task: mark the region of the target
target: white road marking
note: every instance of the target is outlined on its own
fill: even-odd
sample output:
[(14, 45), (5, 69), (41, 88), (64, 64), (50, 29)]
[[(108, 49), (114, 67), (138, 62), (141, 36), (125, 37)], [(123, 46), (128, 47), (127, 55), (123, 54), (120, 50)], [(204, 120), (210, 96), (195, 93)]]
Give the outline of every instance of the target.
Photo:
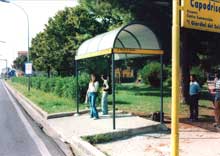
[(18, 115), (24, 124), (26, 129), (30, 136), (33, 140), (37, 146), (37, 147), (40, 152), (42, 156), (52, 156), (48, 150), (45, 144), (44, 143), (35, 132), (28, 121), (25, 117), (20, 109), (17, 105), (15, 101), (10, 94), (8, 90), (5, 86), (6, 85), (2, 83), (4, 88), (6, 91), (10, 99), (16, 110), (18, 114)]

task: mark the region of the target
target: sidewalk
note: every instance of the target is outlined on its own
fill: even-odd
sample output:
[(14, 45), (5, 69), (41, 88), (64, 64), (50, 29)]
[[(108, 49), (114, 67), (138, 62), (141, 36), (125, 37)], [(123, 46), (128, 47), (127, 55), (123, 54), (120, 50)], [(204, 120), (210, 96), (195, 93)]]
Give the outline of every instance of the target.
[(100, 115), (100, 119), (96, 120), (94, 120), (90, 118), (88, 113), (84, 114), (82, 114), (78, 116), (74, 116), (59, 118), (49, 119), (48, 121), (50, 126), (54, 128), (58, 133), (66, 139), (70, 138), (73, 136), (81, 137), (82, 136), (89, 136), (101, 134), (112, 133), (121, 131), (136, 130), (141, 128), (143, 129), (152, 128), (156, 128), (154, 129), (150, 129), (149, 132), (155, 130), (159, 129), (160, 123), (149, 120), (136, 116), (130, 115), (132, 114), (117, 113), (116, 116), (116, 130), (113, 130), (113, 123), (112, 116), (110, 115)]
[[(73, 117), (75, 116), (61, 118), (51, 119), (48, 120), (50, 126), (54, 129), (64, 138), (70, 142), (73, 136), (81, 137), (82, 136), (91, 136), (115, 132), (119, 133), (118, 132), (122, 130), (128, 132), (128, 129), (132, 129), (136, 131), (141, 127), (151, 127), (160, 125), (159, 123), (135, 116), (128, 114), (124, 114), (118, 113), (116, 119), (117, 129), (112, 131), (112, 120), (111, 116), (100, 116), (99, 120), (90, 119), (88, 114), (84, 114), (79, 116)], [(135, 156), (133, 155), (142, 156), (170, 156), (170, 134), (159, 133), (158, 131), (150, 129), (150, 133), (131, 135), (129, 138), (129, 135), (124, 133), (124, 138), (113, 141), (102, 143), (95, 144), (94, 146), (107, 155), (112, 156)], [(206, 128), (200, 128), (197, 126), (205, 123), (180, 123), (180, 156), (220, 156), (220, 133), (214, 131), (210, 131), (210, 127), (204, 126)]]
[[(162, 134), (142, 134), (144, 135), (139, 135), (126, 139), (107, 143), (103, 144), (98, 144), (96, 145), (100, 150), (105, 152), (112, 156), (135, 156), (133, 155), (142, 156), (170, 156), (170, 135)], [(220, 156), (220, 133), (210, 131), (194, 126), (184, 125), (188, 127), (180, 127), (180, 156)]]
[(104, 116), (100, 115), (100, 119), (94, 120), (90, 118), (88, 113), (77, 116), (72, 116), (60, 118), (49, 119), (48, 122), (51, 128), (55, 130), (64, 140), (71, 144), (75, 152), (82, 156), (88, 155), (89, 156), (103, 156), (107, 153), (104, 149), (102, 154), (98, 149), (93, 146), (85, 142), (81, 137), (92, 137), (96, 138), (100, 136), (99, 138), (105, 136), (111, 140), (117, 139), (120, 140), (125, 137), (129, 137), (141, 134), (150, 133), (155, 133), (163, 130), (167, 130), (167, 128), (159, 123), (136, 116), (129, 114), (119, 113), (119, 111), (116, 115), (116, 128), (117, 129), (113, 130), (113, 123), (111, 114)]

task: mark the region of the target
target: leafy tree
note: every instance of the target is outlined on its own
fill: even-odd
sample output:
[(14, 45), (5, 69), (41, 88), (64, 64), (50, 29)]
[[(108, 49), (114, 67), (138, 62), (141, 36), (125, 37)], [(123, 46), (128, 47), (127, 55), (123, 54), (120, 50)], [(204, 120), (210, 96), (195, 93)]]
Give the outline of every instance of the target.
[(36, 66), (36, 69), (41, 70), (48, 71), (48, 75), (52, 69), (56, 71), (61, 75), (65, 76), (66, 75), (72, 75), (73, 71), (73, 66), (74, 58), (76, 51), (82, 42), (87, 39), (98, 34), (106, 31), (106, 28), (102, 26), (102, 24), (97, 20), (95, 16), (82, 7), (78, 6), (73, 8), (65, 8), (65, 10), (59, 12), (52, 18), (50, 18), (48, 23), (45, 28), (44, 32), (40, 33), (32, 40), (31, 55), (34, 62), (34, 66)]
[(32, 41), (32, 46), (30, 49), (31, 60), (33, 61), (34, 68), (37, 70), (42, 71), (46, 71), (48, 75), (49, 78), (51, 70), (55, 69), (57, 58), (57, 57), (56, 53), (50, 53), (49, 51), (50, 49), (47, 42), (47, 36), (45, 32), (40, 32), (42, 33), (38, 33), (34, 39)]
[(126, 24), (134, 19), (130, 13), (130, 12), (122, 8), (115, 7), (115, 3), (114, 1), (102, 0), (79, 0), (80, 4), (96, 17), (96, 19), (97, 19), (102, 23), (103, 27), (107, 28), (109, 30), (119, 27), (124, 24)]
[(27, 57), (28, 56), (22, 55), (18, 57), (13, 61), (13, 68), (18, 69), (24, 72), (25, 70), (25, 62), (27, 62)]

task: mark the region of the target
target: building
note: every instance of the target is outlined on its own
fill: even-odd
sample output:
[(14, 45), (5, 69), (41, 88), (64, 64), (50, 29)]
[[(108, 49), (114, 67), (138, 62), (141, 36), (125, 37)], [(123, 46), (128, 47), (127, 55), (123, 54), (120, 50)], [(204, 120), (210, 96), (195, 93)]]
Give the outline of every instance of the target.
[(17, 52), (18, 56), (18, 57), (23, 56), (27, 56), (27, 53), (29, 52), (25, 51), (19, 51)]
[(116, 80), (118, 83), (125, 82), (129, 82), (134, 81), (134, 73), (133, 69), (132, 69), (129, 67), (127, 67), (127, 69), (116, 68), (115, 71), (115, 76)]

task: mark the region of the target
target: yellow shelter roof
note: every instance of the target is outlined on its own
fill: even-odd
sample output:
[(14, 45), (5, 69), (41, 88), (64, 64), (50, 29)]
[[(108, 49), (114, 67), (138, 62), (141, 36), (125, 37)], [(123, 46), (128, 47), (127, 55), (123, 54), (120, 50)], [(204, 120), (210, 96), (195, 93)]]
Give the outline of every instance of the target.
[(126, 58), (141, 57), (144, 55), (159, 55), (163, 54), (163, 51), (161, 50), (159, 42), (155, 34), (151, 29), (146, 26), (142, 24), (134, 23), (132, 23), (102, 34), (96, 36), (83, 42), (79, 48), (76, 55), (75, 59), (78, 60), (93, 57), (110, 54), (113, 53), (115, 54), (115, 59), (117, 60)]

